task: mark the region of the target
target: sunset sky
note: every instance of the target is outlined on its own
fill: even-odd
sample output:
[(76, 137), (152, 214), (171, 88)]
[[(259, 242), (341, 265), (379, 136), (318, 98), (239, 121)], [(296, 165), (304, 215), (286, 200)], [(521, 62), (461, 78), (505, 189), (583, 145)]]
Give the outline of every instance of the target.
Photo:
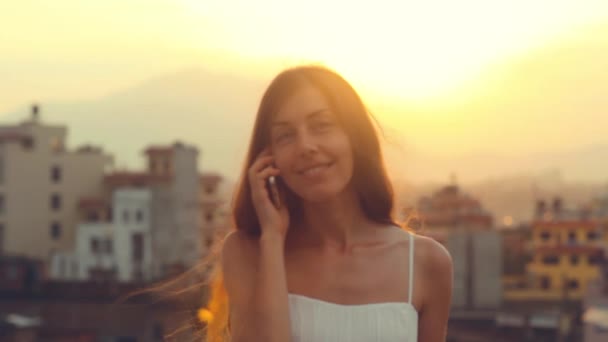
[(25, 0), (1, 3), (0, 10), (2, 26), (0, 63), (3, 76), (0, 86), (4, 94), (11, 94), (0, 106), (0, 110), (28, 101), (33, 97), (74, 99), (83, 96), (95, 96), (157, 74), (187, 66), (203, 64), (229, 69), (242, 59), (248, 65), (271, 59), (287, 65), (302, 61), (322, 62), (336, 68), (355, 81), (379, 92), (386, 92), (410, 99), (422, 99), (440, 95), (475, 77), (484, 67), (559, 37), (585, 24), (608, 18), (608, 2), (601, 0), (519, 0), (503, 1), (471, 0), (451, 1), (447, 0), (411, 1), (398, 0), (360, 1), (332, 1), (316, 0), (301, 2), (274, 0), (249, 1), (203, 0), (58, 1)]
[[(451, 131), (459, 132), (450, 145), (461, 153), (484, 140), (481, 150), (507, 151), (499, 142), (484, 138), (484, 132), (474, 132), (475, 120), (493, 127), (516, 127), (501, 115), (482, 117), (489, 104), (479, 99), (473, 109), (459, 110), (459, 101), (492, 91), (503, 92), (487, 97), (500, 102), (503, 93), (520, 91), (525, 96), (521, 75), (507, 78), (511, 83), (490, 89), (487, 85), (509, 65), (519, 63), (524, 66), (527, 55), (540, 55), (563, 42), (608, 41), (608, 30), (589, 29), (608, 21), (608, 0), (517, 0), (501, 1), (479, 0), (415, 0), (336, 1), (314, 0), (293, 2), (277, 0), (149, 0), (63, 1), (21, 0), (0, 2), (0, 115), (20, 109), (31, 102), (70, 102), (96, 99), (122, 90), (154, 77), (193, 67), (205, 67), (268, 81), (279, 69), (299, 63), (322, 63), (338, 70), (356, 85), (387, 126), (434, 127), (448, 139)], [(606, 133), (594, 127), (608, 127), (608, 113), (591, 127), (581, 123), (579, 129), (588, 131), (567, 140), (538, 131), (535, 137), (509, 140), (510, 146), (529, 147), (539, 151), (566, 147), (575, 144), (607, 143)], [(534, 125), (550, 122), (560, 125), (551, 109), (535, 112), (531, 120)], [(445, 141), (433, 147), (436, 137), (410, 132), (410, 136), (436, 151), (445, 150)], [(535, 99), (534, 106), (538, 106), (555, 98)], [(572, 121), (563, 120), (561, 128), (572, 127)], [(409, 118), (403, 118), (404, 107), (412, 110)], [(605, 82), (606, 78), (579, 81)], [(474, 137), (470, 142), (461, 137)]]

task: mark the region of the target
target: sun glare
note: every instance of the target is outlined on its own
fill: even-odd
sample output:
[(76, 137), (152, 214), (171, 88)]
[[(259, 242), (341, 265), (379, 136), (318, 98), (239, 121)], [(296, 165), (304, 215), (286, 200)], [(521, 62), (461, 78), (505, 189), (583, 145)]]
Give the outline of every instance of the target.
[(228, 5), (222, 2), (189, 0), (182, 0), (184, 8), (193, 15), (205, 18), (206, 23), (213, 22), (219, 28), (213, 32), (213, 40), (224, 48), (250, 58), (274, 58), (298, 62), (319, 62), (335, 68), (357, 83), (408, 101), (427, 101), (443, 96), (482, 71), (484, 67), (534, 45), (568, 25), (590, 19), (595, 13), (580, 6), (573, 10), (568, 2), (547, 0), (532, 2), (519, 0), (505, 1), (470, 0), (456, 1), (434, 0), (425, 1), (389, 0), (366, 2), (313, 0), (295, 3), (276, 0), (245, 1)]

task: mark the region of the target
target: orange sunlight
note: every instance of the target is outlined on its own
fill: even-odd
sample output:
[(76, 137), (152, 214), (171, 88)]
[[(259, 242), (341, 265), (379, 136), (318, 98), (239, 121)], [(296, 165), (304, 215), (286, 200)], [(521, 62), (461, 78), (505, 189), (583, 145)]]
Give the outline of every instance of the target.
[[(181, 0), (184, 10), (215, 27), (213, 43), (250, 58), (281, 58), (287, 66), (292, 62), (319, 62), (339, 70), (367, 91), (398, 97), (403, 101), (422, 103), (436, 100), (457, 89), (462, 84), (475, 78), (487, 66), (541, 44), (553, 37), (606, 13), (596, 9), (608, 9), (608, 5), (592, 0), (593, 6), (573, 6), (573, 2), (547, 0), (537, 1), (498, 1), (476, 0), (454, 1), (401, 1), (381, 0), (370, 3), (365, 2), (313, 0), (299, 3), (269, 0), (225, 4), (213, 1)], [(192, 44), (204, 44), (198, 35), (193, 38)]]

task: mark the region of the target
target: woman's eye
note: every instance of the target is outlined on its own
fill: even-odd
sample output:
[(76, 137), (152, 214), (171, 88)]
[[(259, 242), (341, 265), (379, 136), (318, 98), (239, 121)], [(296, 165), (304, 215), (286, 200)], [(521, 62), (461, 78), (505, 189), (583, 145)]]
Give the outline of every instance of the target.
[(281, 142), (287, 141), (288, 139), (292, 137), (293, 133), (291, 132), (281, 132), (283, 133), (279, 133), (276, 137), (275, 140), (280, 143)]
[(328, 121), (321, 121), (313, 124), (312, 127), (315, 131), (324, 131), (328, 129), (332, 126), (332, 123)]

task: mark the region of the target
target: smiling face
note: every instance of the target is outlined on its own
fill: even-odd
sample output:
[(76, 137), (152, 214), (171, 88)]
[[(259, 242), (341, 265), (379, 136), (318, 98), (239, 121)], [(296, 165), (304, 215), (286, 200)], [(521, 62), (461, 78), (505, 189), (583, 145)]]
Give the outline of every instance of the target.
[(353, 173), (353, 152), (349, 138), (331, 108), (327, 100), (318, 89), (310, 85), (304, 85), (284, 102), (274, 117), (271, 125), (270, 134), (271, 149), (275, 159), (275, 164), (281, 171), (281, 176), (288, 187), (301, 198), (307, 201), (318, 202), (330, 199), (341, 193), (349, 186)]

